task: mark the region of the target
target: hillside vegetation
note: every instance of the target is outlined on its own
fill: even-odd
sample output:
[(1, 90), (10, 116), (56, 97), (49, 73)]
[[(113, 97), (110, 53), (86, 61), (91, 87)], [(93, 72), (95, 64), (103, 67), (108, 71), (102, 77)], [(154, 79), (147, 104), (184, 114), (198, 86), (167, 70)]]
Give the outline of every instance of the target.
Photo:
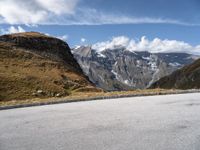
[(71, 53), (68, 45), (64, 42), (58, 39), (51, 37), (47, 36), (43, 34), (31, 32), (24, 33), (0, 36), (0, 100), (2, 101), (15, 100), (13, 99), (20, 100), (33, 98), (58, 97), (70, 95), (73, 92), (96, 91), (94, 92), (102, 91), (92, 86), (93, 85), (83, 73), (81, 69)]
[(170, 88), (179, 89), (200, 89), (200, 58), (190, 65), (188, 65), (174, 72), (170, 75), (160, 79), (160, 80), (154, 83), (151, 87), (152, 88), (159, 88), (172, 89)]

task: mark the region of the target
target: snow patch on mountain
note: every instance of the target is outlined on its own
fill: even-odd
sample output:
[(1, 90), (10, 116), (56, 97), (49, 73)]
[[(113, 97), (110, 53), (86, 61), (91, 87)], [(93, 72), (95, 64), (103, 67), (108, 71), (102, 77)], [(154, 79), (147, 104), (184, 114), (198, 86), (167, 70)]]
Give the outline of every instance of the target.
[(175, 66), (173, 67), (181, 66), (181, 64), (176, 62), (172, 62), (174, 63), (169, 63), (170, 66)]
[[(106, 47), (110, 49), (95, 50), (93, 46), (91, 47), (81, 47), (78, 49), (74, 50), (74, 55), (77, 60), (85, 73), (93, 83), (102, 88), (106, 90), (120, 90), (139, 89), (143, 89), (148, 87), (154, 82), (158, 80), (162, 77), (168, 75), (174, 71), (194, 61), (194, 55), (183, 53), (151, 53), (144, 51), (141, 52), (139, 51), (134, 52), (126, 50), (122, 45), (122, 47), (118, 46), (116, 49), (111, 47), (113, 46)], [(126, 40), (121, 40), (120, 44), (121, 43), (126, 43)]]

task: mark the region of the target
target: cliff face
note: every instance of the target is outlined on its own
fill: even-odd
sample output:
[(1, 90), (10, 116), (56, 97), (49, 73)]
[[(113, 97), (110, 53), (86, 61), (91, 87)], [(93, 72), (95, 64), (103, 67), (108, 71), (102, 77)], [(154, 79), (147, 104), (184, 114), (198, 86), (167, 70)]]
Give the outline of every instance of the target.
[(158, 81), (152, 84), (151, 88), (156, 88), (173, 89), (199, 89), (200, 87), (200, 58), (193, 63), (182, 68), (174, 72), (170, 75), (162, 78)]
[(123, 48), (109, 49), (105, 49), (104, 51), (100, 52), (90, 47), (86, 47), (82, 46), (74, 49), (72, 51), (75, 57), (85, 73), (93, 83), (97, 86), (102, 88), (106, 90), (120, 90), (141, 89), (148, 88), (152, 83), (158, 80), (164, 76), (171, 74), (174, 71), (184, 66), (193, 62), (196, 58), (192, 55), (184, 53), (159, 53), (139, 52), (133, 52)]
[(64, 96), (69, 95), (72, 91), (94, 90), (98, 91), (83, 73), (83, 72), (79, 65), (71, 53), (69, 47), (66, 43), (59, 39), (47, 36), (43, 34), (32, 32), (26, 32), (28, 33), (23, 33), (7, 35), (0, 36), (0, 100), (23, 99), (38, 97), (45, 97)]

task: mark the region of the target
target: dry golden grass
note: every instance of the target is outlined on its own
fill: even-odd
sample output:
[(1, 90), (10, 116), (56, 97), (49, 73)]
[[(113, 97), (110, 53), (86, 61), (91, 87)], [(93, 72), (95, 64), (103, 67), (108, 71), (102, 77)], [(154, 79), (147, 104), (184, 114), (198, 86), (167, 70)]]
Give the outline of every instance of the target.
[(103, 98), (109, 98), (114, 96), (116, 97), (127, 96), (150, 95), (168, 94), (175, 92), (175, 90), (154, 89), (145, 89), (147, 90), (142, 90), (124, 91), (106, 92), (72, 92), (71, 95), (65, 97), (59, 98), (52, 97), (50, 98), (46, 98), (40, 99), (42, 98), (36, 98), (24, 100), (20, 100), (0, 101), (0, 106), (9, 106), (18, 105), (43, 103), (65, 101), (67, 102), (72, 101), (80, 100), (85, 101), (88, 99), (93, 99), (105, 97)]
[(64, 66), (61, 62), (57, 62), (46, 59), (34, 53), (29, 52), (21, 49), (13, 49), (12, 46), (4, 42), (0, 42), (0, 101), (9, 101), (14, 99), (21, 100), (34, 98), (39, 97), (33, 94), (38, 90), (42, 90), (45, 94), (38, 96), (41, 98), (46, 98), (51, 97), (59, 93), (64, 96), (69, 95), (75, 90), (83, 88), (93, 88), (84, 76), (75, 72), (65, 65)]

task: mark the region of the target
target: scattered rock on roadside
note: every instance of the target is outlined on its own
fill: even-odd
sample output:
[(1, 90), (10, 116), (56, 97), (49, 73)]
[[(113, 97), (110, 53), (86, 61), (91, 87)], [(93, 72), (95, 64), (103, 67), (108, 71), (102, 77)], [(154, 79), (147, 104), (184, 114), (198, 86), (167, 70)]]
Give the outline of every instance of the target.
[(58, 93), (54, 96), (59, 97), (63, 96), (62, 95), (61, 93)]

